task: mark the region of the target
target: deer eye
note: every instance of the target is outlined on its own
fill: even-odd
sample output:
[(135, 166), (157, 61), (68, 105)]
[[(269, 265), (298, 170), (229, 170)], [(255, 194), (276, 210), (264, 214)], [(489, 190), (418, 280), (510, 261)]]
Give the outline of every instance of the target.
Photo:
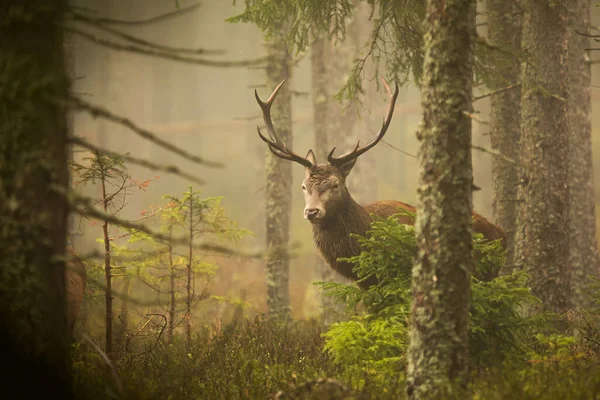
[(304, 184), (302, 186), (302, 190), (306, 190), (306, 188)]

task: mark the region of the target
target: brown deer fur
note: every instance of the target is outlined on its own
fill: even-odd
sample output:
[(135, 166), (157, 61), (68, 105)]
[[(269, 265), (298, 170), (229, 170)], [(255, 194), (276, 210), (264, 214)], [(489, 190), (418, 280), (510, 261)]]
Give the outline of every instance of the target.
[(83, 262), (77, 257), (73, 251), (69, 249), (68, 252), (71, 258), (69, 262), (67, 263), (65, 272), (66, 278), (66, 289), (67, 317), (69, 333), (71, 336), (74, 330), (75, 324), (84, 298), (84, 294), (86, 286), (86, 271)]
[[(329, 266), (342, 275), (353, 280), (358, 280), (357, 275), (352, 271), (353, 265), (337, 259), (358, 256), (361, 250), (358, 242), (350, 234), (365, 236), (370, 227), (372, 220), (371, 214), (386, 218), (403, 210), (415, 214), (416, 208), (406, 203), (391, 200), (374, 202), (363, 207), (352, 198), (345, 184), (346, 178), (355, 162), (351, 162), (339, 168), (328, 165), (314, 166), (306, 169), (305, 179), (303, 184), (306, 191), (314, 193), (321, 189), (317, 195), (323, 195), (330, 189), (332, 181), (337, 181), (341, 193), (334, 203), (326, 206), (325, 218), (311, 221), (314, 242), (321, 256)], [(483, 234), (486, 239), (491, 240), (500, 239), (504, 247), (506, 238), (502, 229), (490, 222), (478, 213), (473, 213), (475, 220), (473, 231)], [(366, 280), (358, 283), (363, 290), (377, 283), (376, 277), (372, 276)], [(398, 220), (404, 224), (414, 225), (414, 219), (406, 215), (401, 215)]]

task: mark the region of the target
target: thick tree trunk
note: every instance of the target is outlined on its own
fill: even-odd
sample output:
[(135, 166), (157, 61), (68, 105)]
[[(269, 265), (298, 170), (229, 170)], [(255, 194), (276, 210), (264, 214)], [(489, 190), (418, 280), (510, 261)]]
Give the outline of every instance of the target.
[(68, 354), (70, 336), (68, 332), (65, 295), (65, 267), (68, 206), (65, 197), (55, 189), (68, 190), (67, 152), (67, 120), (65, 110), (54, 103), (52, 99), (65, 98), (69, 85), (64, 63), (63, 38), (60, 26), (66, 7), (66, 1), (31, 1), (9, 0), (0, 4), (0, 145), (0, 242), (0, 351), (4, 368), (2, 374), (3, 388), (11, 387), (18, 391), (18, 398), (37, 398), (39, 393), (55, 398), (73, 399)]
[[(492, 44), (504, 55), (505, 63), (499, 67), (493, 83), (489, 85), (491, 90), (504, 88), (520, 83), (521, 14), (515, 2), (503, 0), (488, 0), (487, 4), (489, 17), (489, 37)], [(506, 236), (506, 262), (502, 272), (511, 272), (513, 263), (515, 234), (518, 179), (518, 164), (513, 164), (494, 156), (492, 165), (494, 188), (494, 195), (493, 208), (495, 222), (504, 229)], [(520, 105), (521, 90), (518, 86), (512, 89), (491, 96), (491, 145), (493, 149), (514, 160), (518, 163), (520, 128)]]
[[(288, 246), (291, 205), (292, 163), (274, 156), (271, 152), (267, 150), (266, 175), (266, 232), (268, 256), (267, 263), (267, 301), (269, 317), (275, 320), (286, 321), (290, 318), (289, 275), (289, 268), (290, 264)], [(291, 57), (281, 36), (275, 36), (267, 44), (267, 50), (269, 58), (267, 66), (267, 89), (272, 90), (284, 79), (291, 77)], [(279, 135), (289, 148), (293, 148), (292, 137), (291, 82), (282, 87), (272, 108), (271, 115)]]
[(570, 125), (568, 155), (569, 205), (569, 258), (568, 263), (570, 270), (572, 305), (577, 308), (586, 308), (593, 305), (592, 292), (588, 286), (590, 282), (589, 277), (599, 275), (598, 251), (596, 237), (595, 198), (591, 135), (591, 68), (588, 53), (585, 49), (589, 47), (589, 39), (579, 33), (589, 33), (590, 25), (590, 0), (573, 0), (569, 12), (569, 35), (568, 39), (569, 63), (569, 112), (568, 116)]
[(543, 308), (548, 311), (562, 313), (569, 309), (568, 248), (568, 188), (567, 163), (569, 130), (567, 107), (568, 85), (567, 56), (567, 5), (563, 2), (552, 3), (529, 0), (524, 2), (523, 39), (524, 60), (522, 74), (520, 161), (521, 165), (518, 203), (517, 230), (515, 240), (515, 267), (526, 269), (531, 276), (530, 285), (533, 293), (543, 301)]
[(471, 221), (472, 215), (472, 198), (471, 121), (466, 114), (472, 109), (473, 64), (475, 39), (475, 0), (427, 0), (424, 69), (422, 87), (423, 122), (417, 138), (421, 141), (420, 155), (421, 170), (416, 227), (418, 248), (418, 253), (413, 270), (412, 295), (412, 315), (408, 353), (407, 390), (410, 399), (444, 399), (453, 385), (465, 386), (468, 378), (468, 315), (470, 288), (470, 277), (473, 270)]

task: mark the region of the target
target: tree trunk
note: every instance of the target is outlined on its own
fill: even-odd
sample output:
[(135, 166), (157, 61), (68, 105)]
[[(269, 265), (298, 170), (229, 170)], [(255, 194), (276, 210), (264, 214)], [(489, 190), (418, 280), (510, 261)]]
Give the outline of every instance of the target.
[(471, 221), (472, 217), (472, 199), (471, 120), (465, 113), (472, 109), (473, 62), (476, 33), (475, 20), (476, 0), (427, 0), (425, 52), (422, 94), (423, 121), (417, 137), (421, 142), (419, 158), (422, 165), (418, 195), (418, 209), (416, 225), (418, 252), (413, 271), (412, 294), (412, 314), (408, 354), (407, 391), (410, 399), (444, 399), (455, 384), (464, 387), (468, 379), (468, 316), (471, 274), (473, 270)]
[[(281, 321), (289, 320), (291, 311), (290, 307), (289, 286), (289, 223), (291, 208), (292, 163), (274, 156), (271, 152), (267, 150), (266, 173), (266, 233), (268, 257), (267, 262), (267, 302), (269, 318)], [(282, 87), (273, 105), (271, 114), (273, 122), (279, 135), (289, 148), (293, 148), (292, 137), (291, 83), (289, 79), (291, 75), (291, 58), (281, 34), (272, 38), (266, 45), (269, 59), (267, 63), (267, 89), (272, 90), (284, 79), (288, 79), (287, 84)]]
[(70, 335), (67, 328), (65, 292), (65, 266), (68, 206), (64, 196), (55, 189), (68, 190), (69, 177), (67, 168), (68, 150), (67, 141), (68, 129), (65, 109), (56, 105), (52, 100), (66, 97), (70, 83), (65, 69), (61, 23), (66, 7), (66, 1), (33, 1), (7, 0), (0, 7), (0, 155), (0, 214), (2, 218), (0, 234), (0, 339), (0, 350), (4, 369), (1, 376), (3, 387), (11, 387), (18, 391), (20, 398), (36, 398), (40, 392), (53, 398), (72, 399), (70, 363), (68, 357)]
[[(489, 30), (489, 37), (492, 44), (502, 53), (506, 64), (500, 66), (493, 82), (489, 85), (491, 90), (496, 90), (520, 83), (520, 77), (521, 21), (521, 13), (514, 2), (503, 0), (488, 0)], [(512, 268), (514, 255), (514, 241), (516, 225), (516, 217), (518, 178), (518, 164), (512, 164), (495, 156), (492, 161), (492, 168), (494, 187), (493, 211), (495, 222), (504, 229), (506, 236), (506, 262), (502, 272), (510, 272)], [(518, 163), (519, 150), (521, 99), (521, 87), (517, 87), (498, 93), (491, 97), (491, 145), (493, 149), (514, 160)]]
[(589, 55), (585, 49), (589, 47), (589, 39), (579, 33), (590, 33), (590, 0), (578, 0), (573, 1), (569, 13), (569, 35), (568, 39), (569, 63), (569, 112), (568, 116), (570, 125), (568, 155), (569, 200), (569, 258), (568, 263), (570, 270), (572, 305), (577, 308), (587, 308), (593, 305), (592, 291), (588, 286), (590, 276), (598, 277), (599, 273), (598, 253), (596, 237), (595, 194), (593, 171), (591, 132), (591, 69)]
[(193, 291), (192, 280), (193, 276), (192, 272), (193, 260), (194, 224), (193, 218), (194, 214), (194, 195), (190, 186), (189, 209), (189, 251), (187, 269), (186, 303), (186, 341), (188, 348), (191, 344), (192, 313), (192, 301)]
[(569, 307), (569, 283), (567, 266), (569, 233), (568, 226), (568, 187), (567, 162), (569, 129), (567, 107), (568, 85), (567, 56), (567, 6), (562, 2), (556, 2), (551, 5), (546, 2), (529, 0), (524, 2), (523, 39), (524, 60), (522, 74), (522, 80), (520, 160), (521, 166), (518, 203), (517, 230), (515, 240), (515, 267), (526, 268), (531, 277), (530, 286), (533, 293), (541, 299), (545, 310), (560, 313), (565, 312)]
[[(112, 283), (111, 250), (111, 243), (109, 235), (109, 224), (107, 220), (105, 220), (102, 226), (103, 231), (104, 251), (104, 267), (106, 288), (105, 291), (105, 351), (109, 356), (112, 352), (113, 344), (113, 306)], [(108, 215), (108, 207), (110, 200), (106, 190), (106, 183), (107, 179), (105, 167), (102, 163), (100, 154), (96, 151), (96, 157), (100, 166), (102, 198), (104, 212)]]

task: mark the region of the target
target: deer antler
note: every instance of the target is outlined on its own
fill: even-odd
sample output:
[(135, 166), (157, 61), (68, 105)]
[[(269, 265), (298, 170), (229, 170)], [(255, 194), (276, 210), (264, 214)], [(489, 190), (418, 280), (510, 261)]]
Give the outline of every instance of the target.
[(395, 103), (399, 92), (399, 88), (397, 82), (395, 82), (395, 91), (392, 95), (391, 89), (383, 76), (381, 78), (388, 94), (390, 98), (390, 102), (386, 116), (383, 120), (382, 126), (376, 137), (370, 142), (364, 146), (360, 147), (360, 140), (353, 150), (345, 154), (338, 157), (332, 157), (336, 147), (333, 148), (328, 155), (328, 160), (331, 165), (336, 166), (340, 166), (351, 161), (375, 146), (384, 136), (390, 124), (394, 110)]
[(275, 156), (288, 160), (297, 162), (308, 168), (312, 167), (313, 163), (306, 158), (300, 156), (287, 148), (285, 144), (276, 133), (272, 122), (270, 113), (272, 104), (279, 90), (286, 81), (285, 78), (274, 90), (266, 102), (264, 102), (260, 99), (256, 90), (255, 91), (255, 97), (263, 113), (263, 117), (270, 140), (265, 137), (258, 126), (257, 127), (259, 137), (267, 144), (270, 150)]

